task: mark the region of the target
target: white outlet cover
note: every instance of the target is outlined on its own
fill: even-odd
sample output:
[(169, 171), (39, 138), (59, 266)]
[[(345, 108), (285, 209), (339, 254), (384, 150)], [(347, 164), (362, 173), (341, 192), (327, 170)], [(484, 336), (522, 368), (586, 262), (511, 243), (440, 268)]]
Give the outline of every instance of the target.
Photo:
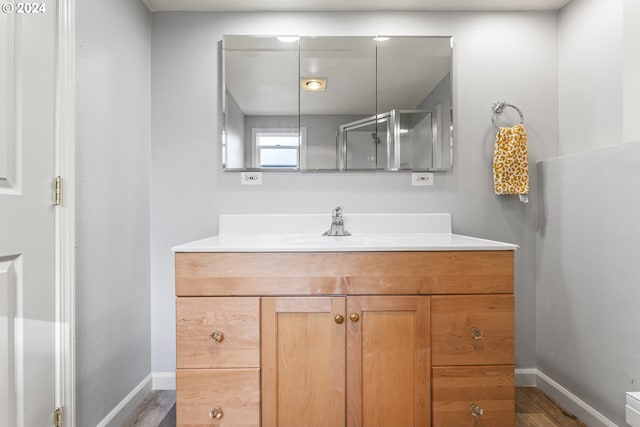
[(426, 172), (418, 173), (415, 172), (411, 174), (411, 181), (412, 185), (417, 186), (432, 186), (434, 182), (434, 174), (430, 172)]
[(241, 185), (262, 185), (262, 172), (241, 172), (240, 177), (241, 181)]

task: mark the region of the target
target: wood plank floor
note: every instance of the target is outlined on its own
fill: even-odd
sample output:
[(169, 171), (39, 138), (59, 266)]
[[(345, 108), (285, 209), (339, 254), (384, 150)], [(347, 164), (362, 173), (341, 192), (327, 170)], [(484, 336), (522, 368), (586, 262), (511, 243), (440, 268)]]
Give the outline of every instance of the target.
[(127, 418), (120, 427), (176, 427), (175, 408), (175, 401), (176, 403), (175, 391), (165, 390), (157, 390), (151, 392), (145, 399)]
[[(516, 427), (588, 427), (572, 415), (560, 407), (556, 403), (535, 387), (516, 387)], [(175, 391), (153, 391), (138, 408), (129, 415), (122, 427), (175, 427)]]
[(516, 387), (516, 427), (587, 427), (584, 423), (580, 422), (577, 418), (559, 406), (541, 391), (537, 388), (533, 387)]

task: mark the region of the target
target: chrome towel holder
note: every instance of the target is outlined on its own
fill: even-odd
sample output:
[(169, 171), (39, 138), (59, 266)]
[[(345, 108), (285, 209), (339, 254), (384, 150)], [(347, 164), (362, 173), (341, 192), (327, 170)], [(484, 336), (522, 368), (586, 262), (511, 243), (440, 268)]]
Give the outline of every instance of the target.
[(518, 113), (521, 121), (517, 124), (523, 124), (524, 118), (522, 111), (517, 107), (511, 104), (509, 104), (504, 101), (499, 101), (494, 103), (492, 107), (491, 121), (499, 130), (501, 126), (498, 125), (495, 120), (495, 114), (501, 114), (504, 110), (504, 108), (509, 107), (515, 109)]

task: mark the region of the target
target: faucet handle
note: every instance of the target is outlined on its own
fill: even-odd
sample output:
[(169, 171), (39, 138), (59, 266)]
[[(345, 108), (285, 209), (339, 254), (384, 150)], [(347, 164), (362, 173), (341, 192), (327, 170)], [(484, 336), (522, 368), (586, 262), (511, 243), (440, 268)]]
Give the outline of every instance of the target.
[(332, 215), (334, 218), (342, 216), (343, 206), (338, 206), (332, 210)]

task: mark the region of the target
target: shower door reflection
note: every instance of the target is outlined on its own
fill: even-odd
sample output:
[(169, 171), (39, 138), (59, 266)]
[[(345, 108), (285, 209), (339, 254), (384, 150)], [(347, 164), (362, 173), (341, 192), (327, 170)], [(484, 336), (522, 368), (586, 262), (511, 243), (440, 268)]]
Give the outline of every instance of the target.
[(388, 118), (384, 118), (377, 121), (373, 118), (368, 118), (360, 121), (342, 126), (340, 130), (343, 145), (344, 161), (344, 170), (369, 170), (388, 169), (388, 165), (389, 153)]
[(437, 122), (433, 120), (433, 112), (425, 110), (392, 110), (388, 112), (349, 123), (340, 126), (338, 134), (338, 145), (342, 160), (339, 166), (341, 170), (427, 170), (432, 167), (434, 155), (437, 155), (438, 144), (436, 137), (438, 131)]

